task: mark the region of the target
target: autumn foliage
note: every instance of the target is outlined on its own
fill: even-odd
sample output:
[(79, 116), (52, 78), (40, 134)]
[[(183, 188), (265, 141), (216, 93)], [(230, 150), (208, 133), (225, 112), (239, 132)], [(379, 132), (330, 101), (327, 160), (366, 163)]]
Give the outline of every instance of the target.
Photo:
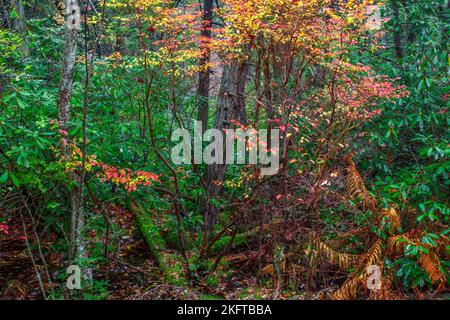
[[(449, 289), (449, 218), (448, 66), (444, 1), (433, 0), (435, 10), (415, 1), (335, 0), (181, 0), (73, 1), (80, 8), (79, 28), (71, 27), (65, 7), (46, 0), (40, 10), (31, 1), (23, 18), (15, 1), (3, 8), (0, 37), (0, 126), (0, 257), (11, 256), (11, 263), (0, 261), (0, 280), (7, 279), (8, 285), (0, 284), (1, 296), (21, 294), (21, 298), (128, 299), (262, 298), (267, 299), (433, 299)], [(260, 176), (261, 165), (226, 163), (175, 163), (171, 157), (176, 142), (172, 135), (178, 129), (200, 135), (210, 128), (222, 133), (234, 128), (254, 133), (273, 128), (279, 135), (279, 145), (235, 136), (247, 153), (258, 147), (280, 155), (279, 170), (272, 176)], [(80, 265), (86, 290), (65, 290), (62, 285), (66, 265)], [(198, 119), (205, 126), (199, 134), (192, 123)], [(186, 148), (196, 153), (194, 139)], [(219, 146), (235, 152), (227, 143)]]

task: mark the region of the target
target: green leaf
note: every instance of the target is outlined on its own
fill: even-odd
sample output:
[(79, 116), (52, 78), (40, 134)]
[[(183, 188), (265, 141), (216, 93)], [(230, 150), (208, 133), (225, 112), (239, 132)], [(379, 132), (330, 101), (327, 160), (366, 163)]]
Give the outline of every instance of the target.
[(6, 172), (8, 171), (4, 172), (2, 176), (0, 178), (0, 183), (5, 183), (7, 181), (8, 177), (8, 172)]
[(18, 18), (19, 16), (19, 15), (15, 9), (13, 9), (10, 13), (9, 17), (12, 19)]
[(11, 180), (16, 187), (19, 187), (20, 186), (20, 182), (17, 177), (13, 172), (10, 172), (9, 174), (11, 178)]
[(26, 109), (27, 105), (21, 98), (17, 96), (16, 99), (18, 105), (22, 110), (25, 109)]

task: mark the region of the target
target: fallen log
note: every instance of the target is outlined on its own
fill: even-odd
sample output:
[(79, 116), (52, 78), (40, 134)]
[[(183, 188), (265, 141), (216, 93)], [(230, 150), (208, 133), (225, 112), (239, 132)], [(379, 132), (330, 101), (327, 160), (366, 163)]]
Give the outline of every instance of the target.
[(135, 213), (137, 225), (148, 246), (150, 251), (155, 258), (158, 266), (164, 277), (166, 283), (179, 286), (185, 284), (182, 267), (178, 262), (182, 259), (176, 252), (167, 250), (165, 241), (160, 232), (159, 228), (153, 221), (151, 216), (141, 203), (134, 201), (132, 201), (130, 206), (133, 213)]

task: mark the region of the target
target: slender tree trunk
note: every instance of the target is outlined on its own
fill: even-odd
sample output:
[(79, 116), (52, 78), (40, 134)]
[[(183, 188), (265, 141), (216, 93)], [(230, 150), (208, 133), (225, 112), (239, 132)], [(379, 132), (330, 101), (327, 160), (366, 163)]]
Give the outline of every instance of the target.
[[(0, 3), (2, 11), (1, 13), (2, 19), (0, 27), (6, 27), (11, 30), (11, 25), (9, 17), (9, 15), (6, 4), (5, 5), (5, 0), (0, 0)], [(8, 84), (8, 79), (6, 75), (2, 73), (0, 73), (0, 97), (2, 96)]]
[(198, 120), (202, 122), (203, 131), (207, 130), (207, 124), (209, 112), (209, 101), (210, 79), (210, 66), (209, 68), (211, 54), (209, 46), (209, 42), (211, 38), (212, 19), (214, 2), (211, 0), (204, 0), (203, 7), (203, 23), (201, 35), (202, 35), (202, 42), (201, 47), (203, 54), (200, 60), (199, 65), (200, 69), (199, 73), (198, 94), (199, 103), (198, 106)]
[(394, 46), (397, 58), (399, 59), (403, 58), (402, 36), (403, 32), (402, 31), (399, 12), (399, 7), (397, 1), (398, 0), (393, 0), (391, 3), (394, 19), (394, 26), (395, 30), (393, 31), (394, 41)]
[(10, 24), (9, 14), (7, 9), (7, 5), (5, 3), (6, 0), (0, 0), (0, 4), (2, 8), (2, 25), (5, 25), (9, 30), (11, 27), (11, 22)]
[(12, 21), (13, 30), (18, 33), (22, 37), (23, 42), (19, 49), (23, 56), (24, 57), (28, 57), (30, 53), (27, 41), (27, 32), (25, 12), (22, 1), (20, 0), (11, 0), (11, 8), (14, 12), (14, 17)]
[[(232, 126), (230, 120), (236, 120), (247, 125), (247, 119), (245, 111), (245, 90), (248, 72), (248, 64), (245, 62), (240, 62), (234, 61), (229, 64), (224, 66), (221, 85), (218, 97), (217, 108), (217, 114), (215, 124), (215, 128), (224, 131)], [(208, 240), (217, 221), (218, 210), (215, 206), (210, 204), (209, 200), (220, 195), (223, 189), (223, 183), (227, 165), (225, 164), (215, 164), (207, 166), (206, 177), (207, 200), (203, 207), (203, 211), (205, 216), (205, 235)], [(224, 150), (224, 157), (227, 151)]]
[(114, 52), (120, 52), (122, 55), (124, 52), (124, 35), (122, 33), (118, 33), (117, 35), (116, 33), (116, 37), (114, 45)]
[[(405, 14), (405, 28), (404, 26), (405, 32), (405, 41), (409, 44), (413, 43), (415, 39), (415, 36), (413, 28), (411, 26), (410, 19), (410, 15), (408, 1), (406, 0), (402, 0), (402, 4)], [(405, 49), (409, 46), (405, 45)], [(405, 55), (405, 52), (402, 53)], [(407, 56), (407, 51), (406, 54)]]
[[(67, 138), (66, 134), (71, 111), (70, 100), (72, 90), (78, 35), (78, 31), (76, 27), (68, 27), (80, 22), (72, 19), (80, 19), (70, 14), (74, 13), (69, 10), (65, 29), (65, 41), (63, 62), (60, 86), (58, 106), (58, 118), (61, 135), (61, 138), (67, 142)], [(70, 249), (69, 256), (71, 263), (75, 263), (81, 258), (85, 257), (86, 253), (82, 239), (82, 231), (84, 227), (83, 181), (82, 174), (76, 171), (72, 171), (70, 177), (74, 185), (69, 188), (69, 193), (71, 205), (71, 220)], [(63, 152), (69, 160), (71, 156), (70, 151), (65, 143), (63, 143)], [(66, 9), (78, 4), (77, 0), (66, 0)], [(90, 276), (90, 270), (85, 270), (85, 275)]]
[[(67, 128), (70, 116), (70, 99), (72, 91), (73, 79), (77, 46), (78, 34), (78, 30), (75, 28), (71, 29), (68, 27), (69, 21), (69, 16), (66, 22), (64, 52), (59, 94), (58, 109), (58, 117), (59, 125), (61, 130), (67, 130)], [(72, 3), (77, 4), (77, 0), (67, 0), (66, 6), (68, 6)]]

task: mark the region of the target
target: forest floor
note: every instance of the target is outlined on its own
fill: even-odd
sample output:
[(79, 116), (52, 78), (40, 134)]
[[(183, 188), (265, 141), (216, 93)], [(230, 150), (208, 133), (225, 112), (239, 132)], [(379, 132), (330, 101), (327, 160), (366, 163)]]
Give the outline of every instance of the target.
[[(100, 298), (113, 299), (178, 299), (237, 298), (252, 297), (252, 289), (244, 290), (241, 285), (245, 283), (235, 283), (234, 290), (230, 290), (230, 286), (224, 284), (215, 288), (199, 285), (195, 288), (186, 288), (165, 284), (155, 261), (150, 252), (144, 239), (135, 234), (124, 239), (120, 246), (120, 250), (108, 256), (105, 263), (100, 264), (93, 272), (93, 276), (96, 282), (105, 284)], [(0, 233), (0, 281), (2, 289), (0, 293), (0, 299), (22, 300), (33, 299), (43, 299), (37, 276), (27, 246), (20, 219), (15, 219), (10, 222), (9, 234)], [(64, 282), (56, 280), (65, 277), (61, 274), (64, 264), (61, 255), (55, 254), (43, 254), (46, 262), (48, 271), (53, 281), (53, 286), (46, 281), (45, 272), (36, 249), (33, 255), (40, 275), (43, 279), (44, 287), (48, 293), (57, 288), (62, 289)]]
[[(222, 258), (227, 261), (227, 269), (221, 271), (212, 284), (207, 277), (201, 274), (196, 276), (187, 286), (178, 286), (165, 282), (165, 277), (156, 260), (129, 213), (123, 214), (125, 210), (111, 205), (110, 212), (117, 211), (128, 219), (126, 231), (119, 237), (119, 244), (106, 253), (102, 251), (102, 261), (94, 264), (93, 273), (93, 290), (83, 298), (88, 299), (135, 300), (173, 299), (199, 300), (204, 299), (324, 299), (345, 280), (346, 276), (331, 267), (314, 274), (322, 280), (320, 286), (311, 288), (314, 294), (305, 295), (308, 270), (292, 258), (288, 258), (286, 269), (282, 271), (282, 278), (277, 279), (264, 244), (258, 253), (258, 245), (253, 238), (246, 242), (246, 246), (237, 246), (230, 249)], [(43, 299), (42, 290), (39, 284), (36, 268), (39, 272), (48, 298), (53, 299), (63, 298), (66, 280), (64, 255), (57, 248), (57, 236), (47, 230), (36, 230), (43, 244), (44, 259), (40, 256), (33, 233), (32, 223), (25, 217), (25, 224), (28, 231), (25, 238), (20, 214), (10, 220), (8, 233), (0, 233), (0, 299)], [(289, 239), (304, 229), (304, 224), (300, 219), (297, 223), (275, 224), (274, 233), (278, 240)], [(411, 293), (401, 292), (402, 299), (449, 299), (448, 292), (422, 294), (418, 297)], [(292, 284), (292, 290), (279, 288), (279, 282)], [(29, 241), (36, 267), (34, 267), (27, 245)], [(169, 246), (165, 251), (168, 255), (176, 254)], [(46, 270), (50, 276), (51, 282), (46, 279)]]
[[(144, 239), (134, 230), (131, 236), (123, 239), (119, 251), (109, 254), (105, 263), (101, 263), (93, 271), (93, 277), (97, 286), (101, 285), (98, 295), (89, 298), (99, 298), (124, 300), (129, 299), (137, 300), (160, 299), (271, 299), (275, 293), (275, 289), (264, 288), (251, 271), (241, 268), (241, 257), (251, 253), (238, 250), (227, 255), (227, 259), (237, 262), (235, 276), (214, 286), (208, 285), (203, 281), (198, 281), (188, 288), (168, 284), (163, 281), (163, 276), (150, 252)], [(27, 246), (20, 219), (14, 219), (10, 224), (9, 234), (0, 233), (0, 281), (2, 289), (0, 293), (0, 299), (22, 300), (43, 298), (38, 279)], [(51, 291), (63, 292), (64, 282), (64, 262), (61, 254), (43, 254), (53, 285), (46, 281), (46, 274), (37, 249), (33, 246), (33, 256), (48, 295), (52, 298)], [(282, 293), (277, 296), (282, 299), (286, 297)], [(299, 296), (292, 296), (289, 298), (302, 298)]]

